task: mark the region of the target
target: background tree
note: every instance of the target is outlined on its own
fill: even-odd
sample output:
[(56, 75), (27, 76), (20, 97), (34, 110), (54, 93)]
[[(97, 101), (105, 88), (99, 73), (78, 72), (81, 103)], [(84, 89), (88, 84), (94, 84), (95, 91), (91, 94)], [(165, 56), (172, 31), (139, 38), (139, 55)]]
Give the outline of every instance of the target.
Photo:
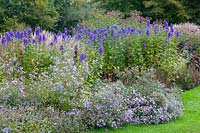
[(187, 0), (93, 0), (93, 2), (97, 3), (98, 7), (101, 8), (108, 10), (118, 10), (125, 13), (126, 18), (127, 14), (134, 10), (140, 11), (141, 15), (150, 17), (154, 20), (159, 19), (166, 19), (170, 22), (173, 23), (188, 22), (186, 21), (194, 22), (198, 24), (200, 24), (200, 7), (199, 0), (191, 0), (193, 1)]
[(86, 19), (93, 14), (93, 9), (94, 9), (92, 5), (91, 5), (89, 1), (83, 0), (55, 0), (54, 2), (55, 8), (56, 6), (58, 13), (59, 11), (59, 20), (57, 26), (57, 30), (63, 30), (65, 26), (66, 27), (71, 28), (75, 26), (81, 21), (84, 19)]
[(1, 22), (0, 31), (3, 31), (11, 28), (13, 27), (7, 27), (10, 25), (7, 25), (7, 21), (8, 19), (10, 24), (10, 22), (23, 23), (33, 28), (35, 28), (36, 26), (40, 26), (43, 28), (48, 30), (52, 30), (54, 29), (56, 25), (55, 25), (58, 19), (58, 13), (54, 7), (52, 1), (48, 0), (0, 0), (0, 16), (2, 19), (0, 20)]
[(191, 22), (192, 22), (196, 23), (200, 25), (200, 1), (198, 0), (182, 0), (182, 4), (183, 3), (186, 8), (187, 6), (187, 10), (186, 11), (190, 17), (189, 20)]

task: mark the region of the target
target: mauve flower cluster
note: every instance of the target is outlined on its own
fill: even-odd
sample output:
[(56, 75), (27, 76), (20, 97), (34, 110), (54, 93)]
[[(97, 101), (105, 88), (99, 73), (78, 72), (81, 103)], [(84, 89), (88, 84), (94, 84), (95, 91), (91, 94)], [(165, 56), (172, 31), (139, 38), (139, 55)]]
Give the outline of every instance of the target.
[[(127, 100), (128, 109), (125, 113), (124, 115), (124, 119), (129, 123), (138, 124), (156, 124), (163, 123), (181, 116), (182, 112), (182, 103), (176, 99), (172, 98), (174, 97), (169, 97), (173, 99), (165, 99), (165, 95), (164, 97), (161, 93), (157, 93), (156, 96), (141, 96), (140, 93), (138, 93), (132, 92), (131, 96), (129, 100)], [(160, 97), (160, 101), (156, 101), (157, 97)]]
[(124, 114), (126, 107), (124, 93), (125, 86), (120, 82), (119, 81), (115, 83), (103, 83), (101, 82), (97, 83), (93, 90), (93, 94), (91, 98), (87, 100), (85, 104), (85, 108), (87, 111), (89, 115), (90, 119), (93, 119), (95, 123), (96, 127), (103, 127), (107, 126), (116, 128), (121, 126), (124, 122), (122, 115)]

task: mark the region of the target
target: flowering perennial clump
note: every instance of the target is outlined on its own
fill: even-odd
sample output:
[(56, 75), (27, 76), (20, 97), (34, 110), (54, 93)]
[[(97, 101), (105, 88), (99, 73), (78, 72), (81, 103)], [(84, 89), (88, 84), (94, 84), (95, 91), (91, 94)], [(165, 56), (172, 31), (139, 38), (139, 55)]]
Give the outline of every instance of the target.
[[(186, 62), (183, 58), (177, 51), (176, 45), (182, 35), (173, 25), (164, 20), (164, 25), (157, 25), (148, 20), (145, 25), (138, 27), (132, 25), (128, 26), (124, 26), (115, 24), (102, 27), (89, 28), (83, 24), (72, 29), (71, 35), (66, 27), (63, 32), (53, 33), (47, 32), (38, 27), (34, 30), (30, 29), (19, 30), (15, 32), (11, 30), (7, 32), (0, 37), (0, 123), (0, 130), (4, 132), (32, 132), (38, 130), (35, 132), (83, 132), (93, 128), (108, 127), (117, 128), (127, 123), (138, 124), (157, 124), (167, 122), (182, 115), (182, 104), (178, 92), (173, 89), (169, 90), (154, 79), (148, 77), (142, 78), (143, 72), (147, 73), (151, 70), (162, 73), (169, 81), (173, 81), (177, 72), (185, 66)], [(130, 68), (136, 70), (131, 74)]]

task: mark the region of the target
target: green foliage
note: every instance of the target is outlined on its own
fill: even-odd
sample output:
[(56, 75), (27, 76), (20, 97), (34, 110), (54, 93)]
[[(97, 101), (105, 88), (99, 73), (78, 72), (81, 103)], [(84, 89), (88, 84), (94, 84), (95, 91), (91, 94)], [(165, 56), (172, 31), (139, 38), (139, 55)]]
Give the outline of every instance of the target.
[(181, 70), (179, 70), (176, 78), (175, 83), (179, 86), (184, 90), (188, 90), (191, 89), (196, 86), (200, 85), (200, 76), (199, 72), (192, 67), (190, 66), (189, 68), (185, 68)]
[(56, 51), (53, 49), (47, 49), (45, 45), (39, 45), (37, 46), (29, 44), (29, 45), (25, 47), (23, 55), (22, 65), (24, 70), (27, 75), (31, 73), (31, 72), (40, 73), (44, 71), (48, 71), (49, 66), (53, 65), (54, 63), (53, 59), (52, 58), (53, 54), (56, 54)]

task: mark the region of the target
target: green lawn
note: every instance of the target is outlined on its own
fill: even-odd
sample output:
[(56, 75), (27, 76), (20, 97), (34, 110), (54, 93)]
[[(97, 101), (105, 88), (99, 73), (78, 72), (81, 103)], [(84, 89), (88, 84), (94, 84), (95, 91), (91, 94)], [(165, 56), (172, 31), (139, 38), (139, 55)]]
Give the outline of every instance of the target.
[(180, 118), (165, 124), (153, 125), (137, 125), (139, 126), (131, 125), (127, 125), (120, 129), (100, 129), (89, 132), (90, 133), (200, 133), (200, 87), (198, 87), (196, 88), (191, 90), (183, 93), (182, 95), (184, 103), (184, 115)]

